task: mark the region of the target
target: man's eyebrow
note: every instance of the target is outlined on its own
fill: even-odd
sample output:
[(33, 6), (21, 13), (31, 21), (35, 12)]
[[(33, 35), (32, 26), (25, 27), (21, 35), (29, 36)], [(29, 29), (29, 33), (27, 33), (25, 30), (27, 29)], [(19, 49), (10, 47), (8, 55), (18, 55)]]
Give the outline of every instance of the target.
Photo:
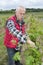
[(22, 14), (26, 14), (24, 13), (19, 13)]

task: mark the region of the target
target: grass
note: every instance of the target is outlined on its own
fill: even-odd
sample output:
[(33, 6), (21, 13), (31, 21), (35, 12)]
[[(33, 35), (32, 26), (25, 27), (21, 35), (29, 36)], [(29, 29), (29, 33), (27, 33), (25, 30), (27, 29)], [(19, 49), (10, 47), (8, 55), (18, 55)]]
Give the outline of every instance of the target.
[[(26, 15), (25, 15), (24, 20), (26, 22), (28, 28), (26, 30), (32, 41), (34, 41), (39, 48), (41, 47), (43, 52), (43, 49), (41, 44), (43, 42), (43, 39), (40, 38), (40, 39), (39, 38), (41, 36), (43, 37), (43, 12), (38, 12), (38, 13), (37, 12), (30, 12), (30, 13), (26, 13)], [(5, 35), (5, 24), (7, 19), (11, 16), (14, 15), (13, 13), (12, 14), (8, 14), (7, 13), (5, 14), (3, 13), (3, 14), (0, 14), (0, 63), (1, 63), (1, 58), (3, 58), (3, 56), (7, 53), (6, 47), (3, 45), (3, 42), (4, 42), (4, 35)], [(4, 65), (4, 63), (6, 63), (6, 61), (5, 62), (2, 60), (2, 63), (3, 63), (2, 65)], [(39, 45), (39, 41), (42, 41)], [(37, 37), (39, 40), (37, 41)], [(41, 18), (42, 18), (42, 19)], [(42, 53), (43, 54), (43, 53)], [(1, 65), (1, 64), (0, 64)], [(5, 64), (6, 65), (6, 64)]]

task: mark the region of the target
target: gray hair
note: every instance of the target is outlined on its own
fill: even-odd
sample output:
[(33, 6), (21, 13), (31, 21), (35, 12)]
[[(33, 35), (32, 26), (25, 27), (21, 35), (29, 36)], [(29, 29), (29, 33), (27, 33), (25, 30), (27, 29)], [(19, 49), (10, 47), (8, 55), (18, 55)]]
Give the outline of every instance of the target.
[(25, 11), (26, 11), (25, 7), (21, 6), (20, 6), (16, 8), (16, 12), (22, 9)]

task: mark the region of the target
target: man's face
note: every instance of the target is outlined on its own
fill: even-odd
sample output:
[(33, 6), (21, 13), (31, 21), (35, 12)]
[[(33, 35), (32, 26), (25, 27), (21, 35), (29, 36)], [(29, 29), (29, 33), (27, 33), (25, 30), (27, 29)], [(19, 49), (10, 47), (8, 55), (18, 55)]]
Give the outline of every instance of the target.
[(18, 11), (17, 14), (17, 19), (19, 19), (21, 21), (24, 17), (25, 11), (22, 9)]

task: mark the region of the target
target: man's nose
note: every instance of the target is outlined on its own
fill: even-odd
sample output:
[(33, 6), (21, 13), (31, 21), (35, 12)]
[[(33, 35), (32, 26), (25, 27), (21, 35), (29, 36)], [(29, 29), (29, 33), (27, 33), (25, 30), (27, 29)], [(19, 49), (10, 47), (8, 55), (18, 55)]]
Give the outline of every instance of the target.
[(22, 16), (23, 17), (24, 17), (23, 13)]

